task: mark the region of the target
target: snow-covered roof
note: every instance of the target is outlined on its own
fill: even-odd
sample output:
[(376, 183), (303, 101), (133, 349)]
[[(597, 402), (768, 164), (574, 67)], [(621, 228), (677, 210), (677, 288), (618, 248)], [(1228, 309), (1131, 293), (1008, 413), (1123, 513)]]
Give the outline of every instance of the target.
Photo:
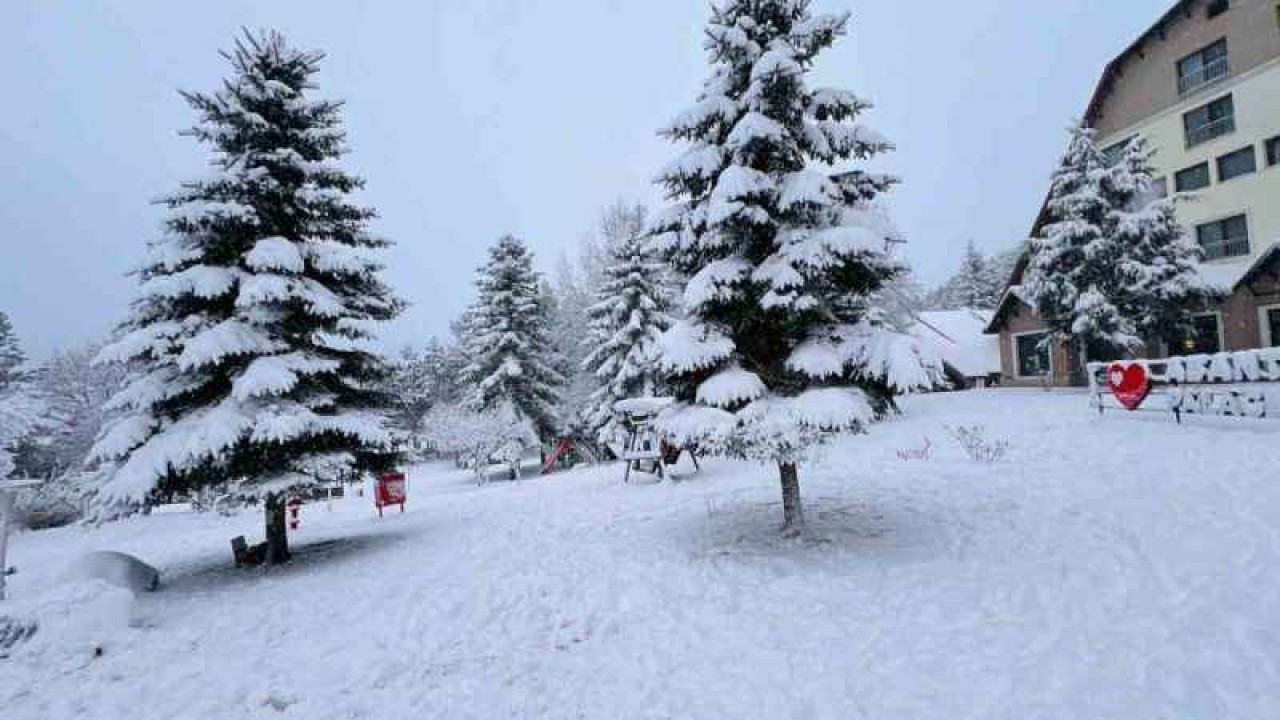
[(911, 334), (934, 349), (946, 363), (967, 377), (979, 377), (1001, 372), (999, 337), (986, 334), (986, 329), (995, 314), (990, 310), (967, 309), (957, 310), (920, 312), (916, 316), (916, 322), (910, 330)]
[(1252, 261), (1247, 259), (1243, 261), (1224, 263), (1215, 263), (1201, 264), (1197, 269), (1201, 277), (1216, 289), (1230, 293), (1253, 265)]
[(1257, 257), (1243, 259), (1238, 262), (1202, 264), (1199, 269), (1202, 276), (1212, 284), (1229, 293), (1234, 292), (1240, 285), (1250, 281), (1255, 275), (1280, 257), (1280, 238), (1266, 247)]
[(630, 398), (621, 400), (614, 404), (613, 408), (615, 412), (635, 416), (649, 416), (654, 415), (666, 409), (674, 404), (674, 398), (668, 397), (642, 397), (640, 398)]
[(997, 305), (996, 309), (990, 313), (990, 318), (984, 330), (988, 335), (1000, 332), (999, 322), (1006, 309), (1007, 304), (1013, 301), (1017, 301), (1024, 304), (1028, 304), (1023, 293), (1021, 285), (1010, 285), (1006, 289)]

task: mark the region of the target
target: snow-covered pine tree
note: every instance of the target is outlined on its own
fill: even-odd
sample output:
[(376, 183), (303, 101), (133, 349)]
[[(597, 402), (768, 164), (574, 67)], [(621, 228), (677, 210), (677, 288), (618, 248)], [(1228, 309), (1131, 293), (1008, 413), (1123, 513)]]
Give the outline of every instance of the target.
[(89, 345), (60, 351), (29, 374), (31, 392), (45, 406), (35, 430), (24, 445), (24, 456), (29, 451), (37, 451), (30, 456), (21, 458), (19, 470), (25, 474), (42, 476), (74, 474), (81, 470), (98, 434), (111, 416), (107, 407), (110, 400), (123, 386), (124, 370), (120, 366), (94, 363), (101, 346)]
[(595, 386), (589, 374), (581, 369), (581, 363), (587, 352), (582, 342), (589, 329), (587, 310), (591, 304), (592, 298), (581, 271), (575, 267), (567, 254), (562, 254), (556, 268), (554, 280), (549, 287), (548, 309), (550, 321), (548, 325), (548, 341), (554, 352), (556, 363), (555, 369), (566, 379), (558, 394), (558, 424), (570, 435), (582, 430), (580, 417)]
[(25, 362), (26, 358), (16, 333), (6, 313), (0, 310), (0, 391), (20, 379), (22, 366)]
[(215, 94), (182, 93), (201, 119), (187, 134), (212, 147), (212, 176), (188, 183), (164, 201), (170, 210), (165, 233), (149, 245), (149, 255), (138, 272), (142, 290), (116, 341), (102, 352), (102, 360), (131, 363), (130, 383), (112, 402), (125, 413), (104, 432), (94, 450), (98, 458), (114, 461), (99, 498), (136, 504), (153, 496), (229, 483), (265, 498), (269, 563), (289, 559), (284, 523), (285, 493), (296, 487), (391, 468), (397, 459), (385, 420), (388, 399), (378, 390), (387, 370), (383, 360), (368, 348), (373, 323), (393, 318), (402, 306), (383, 282), (373, 252), (389, 244), (366, 229), (375, 211), (353, 204), (347, 197), (363, 185), (337, 163), (346, 150), (340, 102), (310, 98), (322, 53), (294, 50), (279, 33), (246, 34), (226, 56), (235, 72)]
[(999, 298), (1003, 298), (1003, 294), (1007, 289), (1015, 268), (1021, 260), (1026, 250), (1026, 243), (1024, 241), (996, 253), (991, 259), (993, 276), (998, 280)]
[(465, 348), (469, 362), (461, 377), (470, 389), (468, 404), (477, 411), (493, 411), (507, 404), (532, 425), (541, 438), (550, 439), (558, 430), (556, 415), (557, 390), (565, 380), (555, 368), (555, 358), (548, 339), (548, 307), (539, 276), (533, 269), (533, 256), (522, 241), (510, 235), (501, 238), (490, 250), (490, 259), (478, 271), (476, 300), (464, 316)]
[(20, 371), (26, 356), (6, 314), (0, 311), (0, 480), (14, 473), (16, 466), (16, 457), (23, 439), (35, 428), (44, 410), (43, 404), (38, 402), (26, 375)]
[(689, 147), (660, 177), (675, 205), (653, 224), (654, 242), (687, 281), (683, 296), (685, 317), (661, 337), (662, 360), (680, 402), (661, 419), (666, 431), (677, 438), (700, 443), (703, 451), (776, 463), (782, 487), (785, 533), (799, 533), (803, 526), (797, 465), (814, 445), (839, 432), (861, 432), (891, 409), (895, 392), (931, 385), (940, 367), (924, 358), (914, 340), (886, 329), (871, 297), (905, 268), (887, 252), (897, 232), (872, 203), (894, 180), (858, 169), (832, 170), (834, 164), (867, 159), (892, 148), (880, 135), (854, 121), (871, 106), (847, 90), (807, 88), (806, 77), (819, 53), (845, 33), (849, 15), (813, 15), (809, 0), (726, 0), (713, 5), (705, 43), (713, 69), (696, 103), (664, 131), (665, 136)]
[(613, 239), (607, 248), (608, 258), (602, 281), (596, 292), (596, 302), (589, 308), (590, 328), (584, 344), (592, 349), (581, 364), (594, 375), (597, 387), (591, 396), (585, 420), (592, 437), (602, 443), (607, 443), (615, 433), (614, 405), (621, 399), (654, 396), (662, 386), (662, 372), (658, 364), (658, 339), (672, 325), (668, 310), (672, 301), (665, 264), (654, 258), (647, 239), (643, 237), (643, 211), (639, 211), (627, 233)]
[(393, 402), (394, 410), (391, 416), (391, 422), (396, 429), (407, 434), (415, 432), (420, 425), (423, 417), (432, 406), (443, 401), (448, 402), (457, 400), (458, 396), (455, 390), (459, 367), (451, 363), (450, 356), (451, 350), (433, 336), (421, 348), (409, 347), (403, 348), (387, 380), (386, 392)]
[(979, 250), (971, 239), (967, 245), (959, 270), (942, 286), (931, 304), (940, 309), (994, 309), (1000, 298), (1006, 278), (1001, 275), (993, 260)]
[(1094, 130), (1074, 126), (1067, 151), (1053, 176), (1047, 206), (1049, 220), (1031, 241), (1029, 263), (1023, 287), (1027, 299), (1049, 328), (1048, 342), (1065, 342), (1076, 357), (1086, 352), (1120, 356), (1131, 352), (1142, 343), (1136, 321), (1124, 306), (1128, 280), (1126, 248), (1110, 230), (1113, 209), (1110, 183), (1113, 170), (1094, 141)]
[(1136, 137), (1129, 144), (1121, 161), (1114, 166), (1104, 187), (1111, 209), (1106, 221), (1107, 232), (1124, 251), (1124, 260), (1119, 269), (1123, 279), (1125, 313), (1131, 317), (1140, 335), (1147, 339), (1163, 339), (1173, 347), (1194, 330), (1191, 321), (1194, 312), (1222, 299), (1222, 293), (1208, 284), (1196, 269), (1204, 251), (1189, 236), (1176, 216), (1175, 199), (1155, 197), (1152, 190), (1156, 174), (1151, 161), (1154, 152), (1144, 138)]

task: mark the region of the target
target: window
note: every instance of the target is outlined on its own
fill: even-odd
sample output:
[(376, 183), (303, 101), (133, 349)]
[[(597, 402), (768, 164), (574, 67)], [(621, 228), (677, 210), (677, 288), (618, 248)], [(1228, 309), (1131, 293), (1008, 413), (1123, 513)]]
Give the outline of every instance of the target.
[(1189, 334), (1184, 338), (1181, 349), (1184, 354), (1213, 354), (1221, 352), (1223, 348), (1220, 317), (1218, 313), (1205, 313), (1193, 317), (1192, 322), (1193, 327)]
[(1050, 353), (1048, 347), (1042, 344), (1048, 333), (1039, 332), (1018, 335), (1014, 337), (1014, 343), (1016, 370), (1017, 377), (1024, 378), (1038, 378), (1047, 377), (1050, 373)]
[(1248, 221), (1244, 214), (1200, 225), (1196, 229), (1197, 239), (1204, 251), (1206, 259), (1210, 260), (1245, 255), (1249, 253)]
[(1232, 96), (1228, 95), (1186, 113), (1184, 117), (1184, 124), (1187, 146), (1190, 147), (1204, 143), (1235, 131), (1234, 106)]
[(1268, 166), (1273, 166), (1280, 165), (1280, 136), (1265, 140), (1265, 149)]
[(1230, 7), (1229, 0), (1212, 0), (1207, 9), (1207, 18), (1212, 19), (1226, 12)]
[(1129, 210), (1134, 211), (1145, 208), (1153, 203), (1168, 197), (1168, 182), (1167, 178), (1154, 178), (1146, 190), (1135, 195), (1130, 204)]
[(1210, 172), (1208, 163), (1203, 163), (1180, 171), (1175, 174), (1175, 187), (1177, 192), (1190, 192), (1210, 186)]
[(1261, 324), (1262, 346), (1267, 347), (1280, 347), (1280, 306), (1266, 306), (1259, 309)]
[(1187, 94), (1228, 76), (1230, 72), (1227, 42), (1224, 38), (1184, 58), (1177, 63), (1178, 79), (1179, 94)]
[(1257, 170), (1255, 151), (1253, 145), (1217, 158), (1217, 162), (1219, 181), (1222, 182), (1253, 173)]
[(1131, 137), (1111, 145), (1101, 151), (1108, 166), (1114, 165), (1122, 159), (1129, 146), (1133, 138)]

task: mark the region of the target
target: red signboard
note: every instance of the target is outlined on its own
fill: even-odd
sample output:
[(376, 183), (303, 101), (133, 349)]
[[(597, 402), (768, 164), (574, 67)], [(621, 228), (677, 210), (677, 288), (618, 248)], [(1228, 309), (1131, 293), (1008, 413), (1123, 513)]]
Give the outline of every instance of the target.
[(1140, 407), (1149, 395), (1152, 388), (1151, 379), (1145, 366), (1139, 363), (1128, 364), (1117, 362), (1111, 365), (1107, 372), (1107, 382), (1114, 396), (1121, 406), (1130, 411), (1135, 411)]
[(406, 476), (402, 473), (383, 473), (377, 480), (375, 495), (375, 504), (381, 517), (383, 508), (392, 505), (398, 505), (403, 513), (407, 494), (406, 489)]

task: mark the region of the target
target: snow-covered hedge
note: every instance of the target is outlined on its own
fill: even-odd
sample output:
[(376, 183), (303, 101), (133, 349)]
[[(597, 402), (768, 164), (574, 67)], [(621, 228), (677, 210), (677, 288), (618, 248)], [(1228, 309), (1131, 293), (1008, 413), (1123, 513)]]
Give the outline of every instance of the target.
[(495, 462), (508, 464), (518, 473), (520, 459), (526, 448), (537, 447), (539, 439), (530, 422), (522, 418), (509, 403), (488, 411), (476, 411), (462, 404), (440, 404), (427, 413), (423, 420), (421, 430), (423, 436), (437, 453), (454, 455), (476, 471), (480, 477), (489, 463)]

